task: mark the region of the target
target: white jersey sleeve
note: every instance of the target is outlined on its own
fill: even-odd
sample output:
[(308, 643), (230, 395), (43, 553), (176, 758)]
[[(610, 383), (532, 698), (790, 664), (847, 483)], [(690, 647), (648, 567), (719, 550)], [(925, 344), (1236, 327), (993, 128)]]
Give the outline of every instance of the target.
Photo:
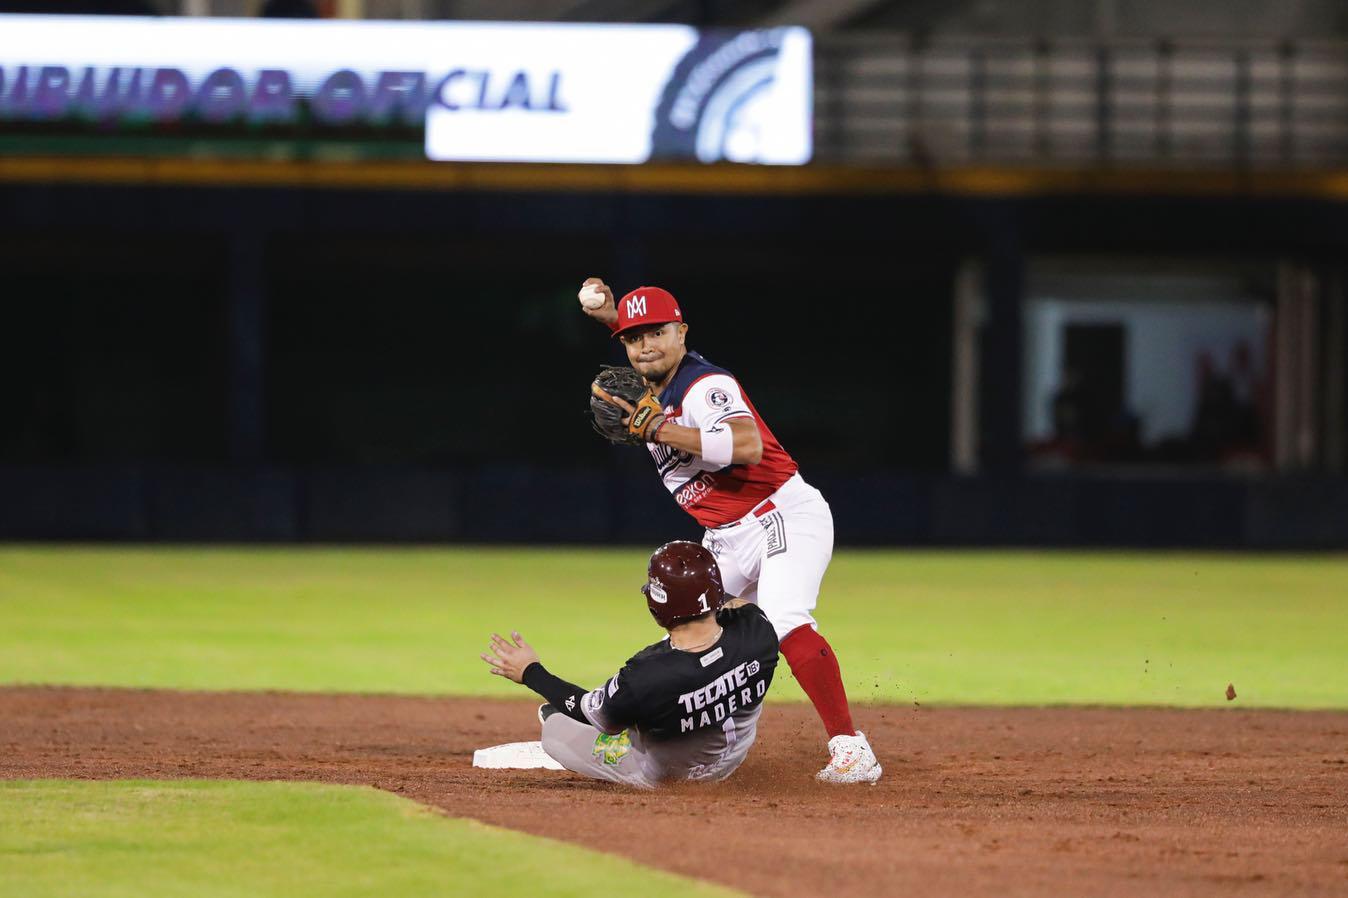
[(702, 429), (727, 420), (754, 416), (736, 380), (727, 374), (712, 374), (697, 380), (689, 388), (684, 397), (677, 423)]

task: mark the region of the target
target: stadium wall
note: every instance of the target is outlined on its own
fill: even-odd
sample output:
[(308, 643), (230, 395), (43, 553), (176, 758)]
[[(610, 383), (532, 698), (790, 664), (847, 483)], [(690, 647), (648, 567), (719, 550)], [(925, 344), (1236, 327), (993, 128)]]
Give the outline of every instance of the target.
[[(699, 529), (669, 501), (647, 471), (620, 464), (610, 469), (556, 469), (525, 465), (427, 470), (378, 468), (47, 466), (0, 466), (0, 539), (23, 541), (140, 541), (278, 543), (571, 543), (650, 546), (674, 538), (699, 538)], [(1344, 549), (1348, 484), (1340, 478), (1244, 481), (1206, 478), (1177, 481), (1138, 477), (967, 478), (874, 471), (860, 475), (826, 470), (805, 471), (831, 502), (839, 545), (1130, 547), (1279, 550)]]
[(622, 357), (572, 306), (579, 279), (600, 272), (617, 284), (664, 283), (677, 291), (693, 324), (692, 345), (739, 373), (778, 434), (832, 501), (841, 544), (1165, 545), (1288, 548), (1348, 547), (1348, 492), (1341, 477), (1310, 469), (1295, 478), (1201, 471), (1034, 474), (1026, 470), (1018, 426), (1018, 343), (997, 335), (1001, 403), (984, 403), (984, 476), (955, 476), (950, 461), (953, 285), (963, 261), (984, 262), (993, 294), (1014, 311), (1029, 256), (1296, 258), (1336, 265), (1348, 244), (1348, 208), (1335, 199), (1254, 191), (1215, 194), (962, 190), (919, 186), (862, 192), (403, 189), (62, 183), (26, 180), (0, 183), (0, 251), (10, 343), (0, 367), (14, 400), (0, 442), (0, 539), (649, 542), (694, 532), (655, 482), (641, 453), (609, 449), (587, 429), (582, 391), (595, 365)]

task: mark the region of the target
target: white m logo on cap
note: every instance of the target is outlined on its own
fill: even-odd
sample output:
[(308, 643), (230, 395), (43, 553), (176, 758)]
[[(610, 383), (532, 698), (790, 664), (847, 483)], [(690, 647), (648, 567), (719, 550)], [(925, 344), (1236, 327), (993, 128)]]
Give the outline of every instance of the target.
[(647, 315), (647, 298), (643, 295), (630, 298), (627, 301), (627, 317), (630, 318)]

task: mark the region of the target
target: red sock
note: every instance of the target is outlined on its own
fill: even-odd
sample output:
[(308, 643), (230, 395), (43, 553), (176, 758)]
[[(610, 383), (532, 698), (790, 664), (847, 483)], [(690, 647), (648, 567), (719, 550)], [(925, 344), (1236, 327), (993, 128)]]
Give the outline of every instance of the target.
[(849, 706), (838, 662), (829, 643), (809, 624), (796, 628), (780, 641), (780, 648), (799, 684), (812, 701), (829, 737), (855, 734)]

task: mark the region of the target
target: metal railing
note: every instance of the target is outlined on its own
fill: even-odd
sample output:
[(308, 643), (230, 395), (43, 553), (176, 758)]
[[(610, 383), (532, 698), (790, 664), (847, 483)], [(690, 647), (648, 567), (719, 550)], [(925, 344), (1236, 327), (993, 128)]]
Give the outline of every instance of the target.
[(1069, 41), (943, 40), (922, 45), (902, 36), (828, 34), (816, 37), (816, 158), (824, 162), (923, 165), (994, 164), (1262, 168), (1321, 166), (1348, 163), (1348, 43), (1285, 42), (1207, 44), (1164, 40), (1096, 43)]

